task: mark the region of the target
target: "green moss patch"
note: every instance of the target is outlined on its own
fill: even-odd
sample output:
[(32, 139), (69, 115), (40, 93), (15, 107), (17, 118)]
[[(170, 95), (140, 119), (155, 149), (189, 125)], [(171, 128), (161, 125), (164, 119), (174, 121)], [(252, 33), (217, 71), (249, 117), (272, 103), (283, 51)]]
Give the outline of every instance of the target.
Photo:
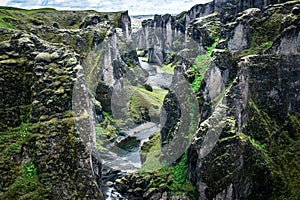
[(251, 45), (248, 49), (241, 51), (241, 56), (245, 56), (255, 54), (263, 52), (271, 47), (274, 41), (279, 34), (283, 17), (280, 13), (275, 13), (270, 16), (266, 18), (259, 22), (254, 23), (251, 27), (252, 31), (251, 41)]
[[(197, 198), (197, 192), (195, 187), (191, 184), (189, 180), (187, 180), (187, 152), (183, 154), (183, 155), (180, 159), (171, 166), (165, 166), (160, 169), (154, 171), (152, 176), (151, 177), (150, 183), (147, 188), (157, 188), (161, 190), (167, 191), (170, 196), (172, 192), (180, 196), (180, 195), (184, 193), (186, 195), (192, 200), (196, 200)], [(147, 176), (148, 172), (140, 171), (140, 175), (143, 176)], [(155, 163), (149, 156), (149, 163), (150, 165), (150, 160)], [(156, 148), (153, 145), (153, 149)], [(149, 164), (148, 167), (150, 166)]]
[(140, 152), (141, 158), (143, 161), (142, 167), (138, 170), (141, 172), (151, 172), (164, 167), (167, 166), (159, 160), (160, 158), (161, 153), (160, 148), (161, 150), (160, 143), (160, 132), (158, 132), (156, 133), (150, 137), (148, 142), (144, 143), (142, 147)]
[(249, 105), (250, 111), (250, 118), (248, 122), (245, 126), (245, 132), (251, 137), (250, 140), (255, 147), (263, 151), (266, 159), (269, 163), (272, 173), (273, 181), (272, 185), (273, 189), (272, 199), (297, 199), (300, 195), (299, 187), (300, 183), (300, 145), (300, 114), (288, 115), (283, 123), (279, 124), (275, 119), (270, 118), (268, 114), (263, 111), (256, 105), (254, 101), (251, 101)]
[(194, 75), (195, 76), (194, 80), (191, 85), (194, 92), (198, 92), (199, 88), (200, 89), (202, 81), (204, 78), (206, 71), (208, 70), (213, 49), (216, 47), (217, 43), (216, 41), (211, 47), (206, 47), (206, 54), (198, 55), (195, 60), (194, 63), (190, 69), (190, 70)]
[(111, 143), (118, 135), (119, 130), (118, 129), (115, 123), (117, 123), (116, 122), (112, 116), (108, 113), (104, 112), (104, 116), (105, 118), (103, 122), (99, 124), (96, 125), (96, 148), (101, 151), (103, 151), (108, 150), (104, 147), (107, 143)]
[(166, 73), (169, 74), (174, 75), (174, 68), (172, 64), (173, 63), (168, 63), (170, 64), (165, 65), (167, 64), (163, 64), (161, 68), (159, 69)]
[(140, 176), (147, 176), (148, 173), (153, 173), (152, 179), (151, 179), (149, 188), (164, 188), (170, 192), (174, 192), (180, 194), (184, 193), (190, 197), (190, 199), (197, 199), (197, 193), (196, 189), (187, 179), (187, 152), (185, 152), (181, 158), (172, 165), (168, 166), (164, 163), (160, 161), (161, 152), (160, 141), (160, 132), (156, 132), (147, 143), (142, 146), (141, 155), (142, 159), (144, 157), (145, 161), (142, 165), (141, 169), (139, 171)]
[(14, 128), (10, 128), (6, 131), (0, 133), (0, 150), (1, 152), (0, 157), (1, 185), (3, 186), (0, 191), (2, 192), (1, 199), (41, 199), (43, 196), (44, 191), (38, 179), (36, 168), (35, 166), (26, 155), (24, 151), (27, 145), (26, 143), (29, 133), (29, 127), (32, 125), (23, 123), (22, 122), (21, 126)]
[(129, 102), (130, 118), (136, 123), (140, 123), (146, 120), (147, 121), (159, 121), (160, 115), (160, 110), (163, 104), (163, 102), (164, 98), (167, 93), (167, 91), (162, 89), (158, 89), (154, 88), (152, 92), (145, 89), (146, 88), (140, 87), (135, 87), (131, 89), (134, 90)]

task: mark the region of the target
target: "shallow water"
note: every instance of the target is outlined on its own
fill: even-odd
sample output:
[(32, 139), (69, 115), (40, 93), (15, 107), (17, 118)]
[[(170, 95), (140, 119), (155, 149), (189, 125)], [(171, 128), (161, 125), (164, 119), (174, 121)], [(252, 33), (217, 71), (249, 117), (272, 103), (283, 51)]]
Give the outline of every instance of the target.
[(153, 87), (164, 88), (169, 88), (171, 84), (172, 80), (172, 75), (165, 73), (164, 72), (160, 70), (159, 66), (150, 64), (146, 62), (144, 62), (140, 57), (139, 59), (140, 63), (142, 68), (146, 70), (149, 74), (149, 76), (147, 82), (147, 83)]
[[(140, 152), (141, 147), (143, 143), (149, 140), (149, 137), (158, 131), (160, 131), (160, 125), (156, 123), (152, 122), (148, 122), (137, 126), (131, 129), (126, 130), (122, 130), (126, 135), (118, 138), (118, 139), (108, 146), (109, 151), (101, 152), (102, 163), (103, 165), (103, 170), (107, 172), (103, 176), (104, 191), (106, 196), (106, 200), (117, 200), (122, 199), (126, 200), (127, 198), (124, 197), (114, 189), (113, 185), (106, 185), (107, 183), (112, 182), (116, 179), (122, 177), (125, 173), (129, 172), (133, 172), (137, 170), (141, 167)], [(171, 84), (172, 80), (172, 75), (162, 72), (159, 68), (159, 66), (153, 65), (143, 61), (140, 57), (139, 60), (142, 68), (146, 70), (149, 74), (147, 82), (150, 85), (155, 88), (169, 88)], [(129, 140), (124, 138), (129, 137), (131, 138)]]
[[(137, 170), (141, 167), (140, 153), (140, 149), (142, 145), (145, 141), (148, 141), (150, 136), (160, 130), (160, 126), (152, 122), (147, 123), (143, 124), (132, 129), (125, 131), (126, 134), (131, 137), (135, 137), (136, 140), (139, 141), (139, 146), (132, 148), (133, 147), (125, 148), (120, 148), (115, 145), (112, 145), (109, 152), (101, 152), (102, 163), (104, 169), (109, 169), (116, 174), (107, 173), (107, 175), (103, 175), (105, 180), (103, 182), (104, 186), (108, 181), (113, 181), (123, 175), (127, 172), (133, 172)], [(127, 199), (115, 190), (113, 186), (105, 186), (103, 187), (106, 197), (106, 199), (109, 200)]]

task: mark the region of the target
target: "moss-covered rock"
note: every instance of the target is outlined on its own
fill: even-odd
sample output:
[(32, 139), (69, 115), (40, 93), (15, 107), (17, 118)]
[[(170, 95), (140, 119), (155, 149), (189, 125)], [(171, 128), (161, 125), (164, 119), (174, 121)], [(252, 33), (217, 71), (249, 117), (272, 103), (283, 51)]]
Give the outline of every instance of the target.
[(32, 34), (16, 34), (11, 40), (1, 44), (1, 50), (4, 55), (1, 60), (1, 107), (0, 111), (2, 117), (0, 125), (1, 135), (1, 148), (4, 152), (1, 156), (1, 186), (0, 196), (6, 199), (22, 198), (39, 199), (44, 198), (48, 199), (63, 198), (78, 198), (87, 197), (92, 199), (103, 198), (100, 182), (101, 176), (101, 164), (98, 155), (87, 147), (84, 140), (78, 133), (76, 124), (78, 120), (72, 111), (72, 101), (73, 89), (77, 80), (79, 61), (75, 52), (71, 49), (52, 45)]
[[(298, 182), (293, 174), (299, 174), (297, 169), (299, 158), (298, 154), (292, 159), (293, 166), (287, 167), (282, 161), (289, 153), (296, 151), (295, 143), (298, 139), (294, 137), (298, 131), (293, 128), (287, 132), (282, 124), (290, 124), (291, 128), (298, 124), (298, 103), (296, 89), (299, 85), (295, 78), (295, 74), (298, 74), (298, 67), (294, 64), (299, 62), (297, 37), (299, 36), (298, 23), (299, 16), (291, 12), (292, 8), (300, 3), (295, 1), (289, 1), (282, 4), (271, 6), (267, 9), (249, 9), (235, 15), (232, 19), (225, 17), (232, 22), (223, 25), (223, 29), (219, 30), (221, 39), (218, 41), (217, 48), (213, 53), (207, 69), (204, 73), (201, 86), (197, 94), (201, 111), (200, 126), (193, 138), (193, 142), (189, 150), (188, 159), (188, 179), (197, 186), (200, 197), (211, 199), (215, 198), (224, 199), (244, 198), (273, 199), (281, 198), (285, 195), (293, 199), (299, 194), (293, 188)], [(195, 73), (189, 68), (179, 68), (185, 72), (190, 82), (195, 82)], [(168, 130), (177, 129), (180, 123), (176, 122)], [(281, 181), (284, 183), (281, 188), (272, 189)], [(253, 55), (239, 59), (246, 54), (264, 54), (259, 56)], [(170, 137), (176, 138), (176, 131)], [(164, 132), (168, 125), (162, 128)]]

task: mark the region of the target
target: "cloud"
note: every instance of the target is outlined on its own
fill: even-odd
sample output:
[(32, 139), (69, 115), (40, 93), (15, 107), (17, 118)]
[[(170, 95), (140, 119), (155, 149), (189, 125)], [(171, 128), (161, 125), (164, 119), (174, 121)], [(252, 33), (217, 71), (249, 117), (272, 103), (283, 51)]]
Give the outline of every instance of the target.
[(10, 0), (0, 0), (0, 4), (1, 6), (5, 6), (9, 1)]
[(30, 9), (30, 8), (45, 7), (52, 7), (58, 9), (94, 9), (100, 11), (112, 11), (129, 10), (130, 15), (145, 14), (162, 14), (166, 13), (175, 14), (190, 9), (193, 5), (208, 2), (213, 0), (184, 0), (186, 1), (178, 0), (0, 0), (1, 5), (13, 6)]

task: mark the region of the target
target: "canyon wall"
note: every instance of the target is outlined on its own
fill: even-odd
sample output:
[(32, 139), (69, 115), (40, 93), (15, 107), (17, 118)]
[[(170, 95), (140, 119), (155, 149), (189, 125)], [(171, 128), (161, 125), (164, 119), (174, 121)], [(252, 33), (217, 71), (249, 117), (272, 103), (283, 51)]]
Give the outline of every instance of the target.
[[(187, 30), (191, 23), (197, 18), (200, 18), (215, 13), (219, 14), (221, 22), (225, 24), (234, 21), (239, 13), (249, 8), (258, 8), (263, 12), (267, 6), (278, 3), (282, 3), (287, 1), (256, 0), (254, 1), (222, 0), (215, 0), (205, 4), (199, 4), (194, 6), (189, 10), (181, 13), (175, 16), (172, 16), (168, 14), (164, 15), (155, 15), (153, 19), (143, 21), (141, 30), (136, 33), (134, 37), (136, 41), (138, 49), (143, 50), (148, 50), (149, 62), (151, 63), (162, 64), (167, 54), (172, 51), (177, 52), (185, 48), (190, 49), (190, 45), (186, 44), (187, 40), (195, 39), (188, 36), (190, 34)], [(179, 50), (175, 42), (177, 41), (182, 44)]]
[[(189, 115), (183, 115), (192, 104), (187, 97), (185, 89), (179, 95), (170, 90), (164, 100), (163, 108), (165, 116), (159, 139), (155, 137), (143, 146), (143, 159), (146, 164), (153, 163), (162, 167), (154, 172), (129, 174), (116, 181), (116, 188), (120, 191), (138, 198), (142, 195), (147, 199), (297, 199), (299, 195), (299, 136), (299, 106), (300, 102), (299, 91), (299, 60), (300, 56), (299, 45), (299, 1), (227, 1), (215, 1), (202, 5), (197, 5), (188, 11), (175, 16), (167, 15), (155, 15), (154, 19), (144, 20), (142, 29), (134, 35), (138, 48), (148, 54), (149, 62), (170, 67), (175, 71), (171, 88), (180, 87), (181, 82), (188, 81), (193, 92), (189, 94), (196, 96), (200, 111), (194, 110)], [(198, 116), (196, 130), (190, 142), (186, 142), (189, 134), (196, 127), (188, 119)], [(170, 164), (168, 158), (182, 151), (185, 144), (187, 148), (184, 153)], [(157, 147), (159, 140), (160, 154), (155, 154), (152, 149)], [(175, 148), (164, 149), (173, 144), (177, 144)], [(184, 135), (180, 130), (182, 125), (185, 129)], [(186, 100), (180, 103), (180, 99)]]
[[(115, 48), (118, 44), (117, 33), (125, 43), (130, 37), (130, 19), (128, 12), (110, 13), (99, 13), (95, 11), (57, 11), (53, 9), (27, 10), (8, 8), (0, 8), (3, 23), (0, 29), (1, 34), (0, 63), (1, 84), (0, 89), (1, 98), (0, 111), (2, 117), (0, 121), (1, 143), (1, 167), (0, 197), (6, 199), (24, 198), (29, 199), (76, 199), (80, 198), (97, 199), (104, 199), (101, 186), (102, 168), (100, 157), (96, 145), (95, 121), (103, 116), (101, 104), (95, 103), (94, 96), (96, 92), (92, 86), (96, 87), (101, 79), (108, 85), (113, 85), (118, 73), (121, 69), (117, 63), (124, 63)], [(97, 64), (97, 77), (88, 75), (95, 70), (95, 64), (90, 65), (92, 57), (90, 52), (96, 52), (100, 45), (105, 46), (104, 57), (107, 73)], [(119, 55), (120, 60), (115, 62)], [(96, 115), (94, 112), (96, 104)], [(95, 81), (95, 77), (100, 79)]]

